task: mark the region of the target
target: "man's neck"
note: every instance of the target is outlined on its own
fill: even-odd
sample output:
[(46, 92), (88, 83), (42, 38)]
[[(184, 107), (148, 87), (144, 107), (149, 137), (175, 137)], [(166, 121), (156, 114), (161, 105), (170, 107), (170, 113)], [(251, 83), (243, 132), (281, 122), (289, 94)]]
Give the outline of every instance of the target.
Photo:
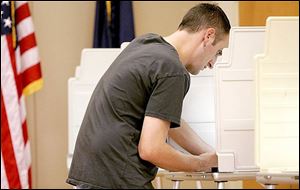
[(164, 39), (174, 47), (178, 53), (180, 60), (185, 67), (189, 62), (189, 59), (191, 55), (191, 54), (198, 44), (197, 41), (199, 41), (197, 37), (195, 36), (198, 34), (194, 33), (188, 33), (188, 32), (183, 30), (181, 31), (177, 30), (177, 31), (168, 36), (164, 37)]

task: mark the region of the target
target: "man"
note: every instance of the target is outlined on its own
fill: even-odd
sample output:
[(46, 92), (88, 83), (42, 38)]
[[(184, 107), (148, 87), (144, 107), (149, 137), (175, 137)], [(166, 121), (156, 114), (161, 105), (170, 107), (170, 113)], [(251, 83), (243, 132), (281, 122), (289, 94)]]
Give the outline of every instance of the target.
[[(195, 6), (185, 15), (176, 32), (166, 37), (162, 37), (156, 34), (147, 34), (134, 39), (120, 54), (102, 77), (95, 89), (89, 103), (77, 139), (75, 149), (67, 182), (80, 188), (153, 188), (151, 182), (155, 177), (158, 167), (173, 171), (209, 171), (211, 167), (217, 167), (217, 157), (212, 147), (205, 143), (181, 118), (182, 105), (184, 97), (188, 91), (190, 83), (189, 73), (196, 74), (207, 67), (212, 68), (218, 56), (222, 54), (222, 49), (228, 46), (229, 31), (231, 26), (227, 17), (220, 7), (214, 4), (203, 3)], [(185, 154), (171, 147), (166, 141), (168, 136), (192, 154)]]

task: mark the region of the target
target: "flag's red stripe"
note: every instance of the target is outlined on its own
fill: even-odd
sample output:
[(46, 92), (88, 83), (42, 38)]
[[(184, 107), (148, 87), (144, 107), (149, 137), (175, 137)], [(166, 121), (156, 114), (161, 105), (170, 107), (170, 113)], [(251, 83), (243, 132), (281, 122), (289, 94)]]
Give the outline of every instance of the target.
[(28, 3), (26, 3), (17, 8), (15, 14), (16, 24), (20, 23), (23, 20), (28, 17), (30, 17), (30, 12), (29, 8)]
[(27, 69), (22, 73), (22, 79), (24, 88), (25, 87), (30, 84), (30, 83), (39, 79), (41, 79), (42, 75), (41, 70), (40, 63), (38, 63), (36, 64), (31, 67)]
[(23, 38), (22, 37), (22, 41), (21, 39), (19, 43), (20, 47), (20, 51), (21, 55), (25, 52), (31, 48), (35, 47), (36, 45), (36, 43), (35, 34), (33, 33), (29, 35)]
[(31, 172), (31, 165), (28, 170), (28, 179), (29, 189), (32, 189), (32, 178), (31, 175), (32, 177)]
[(11, 136), (9, 128), (9, 125), (6, 113), (6, 109), (4, 103), (3, 97), (2, 94), (2, 90), (1, 92), (1, 150), (2, 152), (4, 165), (8, 182), (9, 186), (9, 188), (19, 189), (21, 188), (21, 184), (18, 171), (16, 160), (14, 153)]
[(27, 126), (26, 120), (25, 120), (22, 125), (22, 129), (23, 135), (24, 143), (25, 147), (28, 139), (28, 135)]
[(10, 56), (10, 60), (12, 67), (14, 75), (16, 85), (18, 96), (18, 98), (20, 98), (23, 90), (22, 81), (20, 80), (22, 80), (21, 76), (17, 74), (17, 69), (16, 65), (15, 52), (13, 46), (12, 37), (11, 35), (7, 35), (6, 37), (7, 41), (7, 44)]

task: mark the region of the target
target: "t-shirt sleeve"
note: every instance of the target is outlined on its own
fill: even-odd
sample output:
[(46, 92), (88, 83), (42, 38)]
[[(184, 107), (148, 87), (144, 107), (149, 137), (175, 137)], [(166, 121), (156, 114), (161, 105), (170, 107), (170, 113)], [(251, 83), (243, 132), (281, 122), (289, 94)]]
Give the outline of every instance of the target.
[(156, 81), (154, 88), (150, 97), (146, 108), (145, 115), (169, 121), (171, 122), (171, 128), (180, 126), (180, 121), (181, 117), (183, 100), (187, 91), (187, 79), (183, 74), (178, 76), (170, 76), (161, 78)]

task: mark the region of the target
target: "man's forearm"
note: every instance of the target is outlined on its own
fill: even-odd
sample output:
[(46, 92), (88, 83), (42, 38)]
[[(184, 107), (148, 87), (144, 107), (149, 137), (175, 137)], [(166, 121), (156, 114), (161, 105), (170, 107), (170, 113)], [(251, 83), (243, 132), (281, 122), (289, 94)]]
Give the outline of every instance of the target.
[(161, 168), (163, 168), (170, 171), (183, 171), (187, 172), (206, 171), (210, 171), (211, 167), (215, 167), (217, 162), (217, 158), (216, 155), (212, 154), (203, 154), (199, 156), (185, 154), (175, 149), (166, 143), (162, 145), (161, 144), (160, 148), (156, 149), (158, 151), (153, 152), (153, 154), (147, 158), (148, 161)]
[(187, 123), (183, 120), (181, 120), (181, 126), (177, 128), (171, 129), (169, 131), (169, 137), (171, 137), (176, 143), (189, 152), (194, 155), (199, 155), (206, 152), (213, 152), (215, 151), (213, 147), (212, 147), (201, 139)]
[(206, 171), (211, 167), (215, 167), (217, 163), (217, 156), (213, 153), (204, 154), (198, 155), (191, 155), (182, 153), (172, 147), (166, 143), (166, 139), (168, 134), (170, 123), (169, 121), (159, 119), (154, 117), (146, 116), (144, 120), (143, 127), (141, 134), (140, 139), (138, 146), (138, 150), (140, 158), (144, 160), (148, 161), (159, 167), (169, 170), (174, 171)]

